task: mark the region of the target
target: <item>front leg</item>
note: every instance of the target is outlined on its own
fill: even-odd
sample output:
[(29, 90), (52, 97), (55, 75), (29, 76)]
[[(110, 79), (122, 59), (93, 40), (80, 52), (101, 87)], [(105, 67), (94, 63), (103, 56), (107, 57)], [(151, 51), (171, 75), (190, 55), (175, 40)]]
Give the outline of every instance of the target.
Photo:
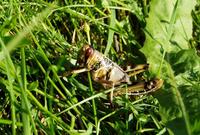
[(94, 81), (100, 83), (102, 85), (104, 85), (102, 86), (106, 89), (113, 87), (113, 82), (111, 81), (105, 80), (101, 78), (93, 78)]
[(88, 71), (90, 71), (86, 68), (80, 68), (82, 69), (78, 69), (66, 72), (63, 74), (63, 77), (69, 76), (69, 75), (82, 73)]

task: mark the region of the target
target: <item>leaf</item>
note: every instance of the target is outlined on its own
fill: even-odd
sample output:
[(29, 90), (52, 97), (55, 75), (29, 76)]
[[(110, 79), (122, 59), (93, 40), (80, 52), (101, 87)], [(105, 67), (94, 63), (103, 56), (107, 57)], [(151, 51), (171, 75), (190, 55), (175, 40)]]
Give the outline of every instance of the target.
[(29, 83), (27, 87), (29, 91), (30, 90), (33, 90), (38, 88), (39, 84), (39, 82), (38, 81), (34, 81), (34, 82)]
[(168, 54), (169, 55), (168, 57), (170, 58), (170, 62), (172, 67), (175, 72), (175, 74), (179, 74), (182, 73), (187, 72), (187, 71), (192, 69), (197, 71), (198, 69), (199, 71), (200, 63), (200, 59), (198, 55), (197, 55), (193, 49), (190, 49), (186, 50), (182, 50), (176, 53)]
[[(147, 23), (145, 30), (146, 34), (146, 40), (144, 46), (141, 50), (145, 55), (150, 66), (150, 71), (153, 76), (158, 76), (162, 78), (165, 82), (162, 90), (157, 93), (157, 97), (160, 103), (160, 112), (162, 120), (167, 126), (175, 134), (192, 134), (191, 125), (195, 122), (191, 120), (191, 116), (190, 109), (186, 104), (187, 97), (189, 91), (183, 86), (189, 85), (192, 92), (194, 87), (198, 82), (196, 81), (191, 81), (196, 84), (192, 85), (188, 78), (192, 78), (191, 72), (199, 72), (200, 61), (198, 56), (196, 55), (196, 51), (190, 48), (189, 41), (192, 37), (192, 21), (191, 12), (195, 4), (195, 0), (187, 1), (189, 0), (152, 0), (150, 8), (149, 17), (146, 21)], [(194, 96), (190, 96), (190, 101), (194, 101)], [(186, 91), (185, 93), (182, 91)]]

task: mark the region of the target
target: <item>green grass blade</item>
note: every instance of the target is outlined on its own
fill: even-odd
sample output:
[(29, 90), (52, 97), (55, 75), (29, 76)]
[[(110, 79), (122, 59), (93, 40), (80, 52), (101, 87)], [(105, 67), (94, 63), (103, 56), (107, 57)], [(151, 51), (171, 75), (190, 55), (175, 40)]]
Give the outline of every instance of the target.
[(9, 55), (9, 53), (6, 47), (5, 46), (5, 45), (1, 38), (0, 37), (0, 42), (2, 46), (3, 50), (2, 49), (3, 54), (5, 57), (6, 72), (8, 79), (9, 84), (8, 84), (7, 88), (9, 92), (10, 96), (11, 107), (11, 111), (12, 127), (12, 135), (16, 135), (16, 112), (15, 103), (16, 101), (13, 87), (13, 83), (15, 79), (13, 75), (13, 72), (15, 72), (15, 69), (11, 59)]
[[(109, 30), (108, 35), (108, 39), (106, 48), (104, 54), (105, 55), (107, 55), (109, 52), (113, 42), (114, 34), (114, 30), (110, 29)], [(116, 27), (115, 26), (115, 24), (116, 14), (115, 9), (111, 9), (110, 12), (111, 12), (110, 17), (110, 25), (108, 25), (112, 28)]]
[[(26, 68), (25, 57), (24, 48), (21, 49), (22, 65), (22, 85), (23, 89), (21, 89), (23, 97), (22, 95), (22, 108), (25, 110), (29, 110), (29, 105), (28, 105), (26, 97), (27, 97), (25, 93), (26, 89), (27, 89), (26, 86), (27, 81), (26, 80)], [(23, 134), (26, 135), (30, 135), (31, 133), (30, 123), (30, 119), (28, 119), (32, 116), (28, 117), (30, 116), (25, 112), (22, 113), (23, 129)], [(37, 132), (35, 129), (36, 133), (37, 135)]]
[[(95, 102), (95, 99), (92, 99), (92, 104), (94, 116), (95, 124), (96, 128), (97, 126), (98, 121), (97, 116), (97, 110)], [(92, 83), (90, 72), (88, 72), (88, 77), (89, 83), (91, 94), (94, 94)]]

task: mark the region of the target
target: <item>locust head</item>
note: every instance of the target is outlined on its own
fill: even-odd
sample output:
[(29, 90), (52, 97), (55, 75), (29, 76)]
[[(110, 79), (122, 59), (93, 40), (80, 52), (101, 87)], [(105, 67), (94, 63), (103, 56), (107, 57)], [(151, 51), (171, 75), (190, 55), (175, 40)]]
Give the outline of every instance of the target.
[(84, 67), (86, 65), (88, 58), (92, 56), (94, 52), (94, 49), (89, 45), (84, 45), (81, 49), (79, 54), (79, 58), (77, 62), (77, 63), (80, 67)]

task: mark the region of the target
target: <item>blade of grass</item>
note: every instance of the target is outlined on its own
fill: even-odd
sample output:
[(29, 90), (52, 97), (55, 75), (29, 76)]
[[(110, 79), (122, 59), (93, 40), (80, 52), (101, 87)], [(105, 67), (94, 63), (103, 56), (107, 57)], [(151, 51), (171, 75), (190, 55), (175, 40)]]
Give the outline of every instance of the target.
[[(175, 81), (172, 81), (172, 84), (174, 89), (172, 89), (174, 94), (175, 96), (176, 94), (176, 99), (178, 102), (180, 106), (181, 112), (182, 110), (183, 117), (185, 121), (185, 123), (187, 130), (188, 135), (192, 135), (192, 132), (190, 127), (190, 123), (187, 111), (186, 110), (185, 103), (184, 105), (183, 99), (180, 92), (179, 92), (177, 84), (175, 80), (175, 79), (173, 72), (174, 71), (170, 68), (172, 67), (168, 67), (170, 72), (169, 76), (170, 75), (171, 80), (173, 80)], [(168, 66), (170, 66), (169, 64)]]
[[(105, 50), (104, 55), (107, 55), (109, 52), (113, 42), (114, 34), (114, 30), (110, 29), (109, 28), (108, 36), (108, 40), (107, 45)], [(112, 28), (116, 27), (115, 26), (115, 24), (116, 14), (115, 9), (111, 9), (110, 12), (111, 10), (110, 18), (110, 22), (109, 26)]]
[[(51, 135), (55, 135), (55, 128), (53, 119), (50, 117), (50, 123), (49, 121), (50, 129), (50, 133)], [(50, 112), (53, 112), (53, 99), (49, 99), (48, 102), (49, 100), (49, 108)], [(50, 89), (50, 95), (53, 96), (54, 92), (53, 86), (51, 86)], [(45, 93), (45, 97), (47, 95), (46, 91)], [(58, 101), (59, 101), (59, 100), (58, 99)]]
[(100, 119), (99, 120), (97, 125), (97, 129), (96, 134), (99, 135), (100, 129), (100, 123), (107, 118), (115, 114), (117, 111), (114, 111), (106, 115)]
[[(92, 99), (92, 104), (94, 116), (95, 122), (95, 126), (97, 127), (98, 120), (97, 117), (97, 110), (96, 112), (97, 109), (96, 108), (95, 99)], [(92, 84), (90, 72), (88, 70), (88, 77), (90, 90), (93, 96), (94, 93)], [(97, 128), (96, 129), (97, 131)]]
[[(96, 100), (92, 99), (92, 104), (94, 116), (95, 121), (95, 125), (97, 128), (97, 121), (98, 123), (97, 115), (96, 106), (95, 101)], [(87, 35), (88, 41), (88, 42), (91, 46), (90, 35), (90, 28), (88, 24), (86, 22), (84, 25), (84, 29)], [(89, 86), (91, 94), (93, 95), (94, 93), (92, 83), (90, 72), (88, 70), (87, 74), (88, 73)]]
[(106, 90), (102, 92), (96, 94), (92, 96), (77, 103), (73, 105), (68, 108), (57, 114), (57, 116), (61, 115), (61, 114), (66, 112), (72, 109), (77, 106), (79, 106), (84, 103), (93, 99), (104, 95), (112, 91), (113, 89), (112, 88), (107, 90)]
[[(0, 119), (0, 124), (9, 124), (9, 125), (13, 123), (13, 121), (12, 120), (4, 119)], [(21, 127), (23, 126), (23, 123), (20, 122), (16, 122), (16, 126)]]
[[(125, 115), (126, 119), (126, 123), (125, 121), (126, 125), (126, 130), (128, 130), (129, 125), (128, 116), (128, 112), (127, 110)], [(125, 89), (126, 87), (126, 92), (125, 97), (127, 101), (128, 99), (128, 93), (127, 84), (126, 86)], [(125, 107), (128, 111), (128, 104), (129, 103), (125, 102)]]
[(15, 102), (15, 98), (13, 86), (13, 81), (16, 79), (11, 75), (12, 73), (10, 72), (15, 72), (14, 66), (11, 59), (9, 55), (9, 53), (2, 39), (0, 37), (0, 42), (2, 46), (3, 49), (2, 50), (3, 54), (5, 57), (6, 72), (8, 79), (9, 83), (7, 87), (8, 90), (10, 95), (11, 105), (11, 111), (12, 127), (12, 135), (16, 135), (16, 114), (15, 116), (16, 112), (15, 105), (14, 106)]
[[(28, 101), (26, 97), (27, 97), (25, 93), (26, 89), (27, 89), (26, 84), (27, 84), (26, 79), (26, 68), (25, 55), (24, 48), (21, 48), (21, 57), (22, 61), (21, 65), (22, 69), (21, 71), (22, 77), (22, 84), (23, 89), (21, 89), (22, 95), (22, 107), (24, 110), (28, 110), (30, 109)], [(30, 119), (28, 119), (32, 116), (28, 117), (30, 116), (25, 112), (22, 113), (23, 129), (23, 134), (26, 135), (30, 135), (31, 133), (30, 123)], [(34, 122), (33, 121), (34, 131), (35, 135), (37, 135), (37, 130), (36, 130)]]

